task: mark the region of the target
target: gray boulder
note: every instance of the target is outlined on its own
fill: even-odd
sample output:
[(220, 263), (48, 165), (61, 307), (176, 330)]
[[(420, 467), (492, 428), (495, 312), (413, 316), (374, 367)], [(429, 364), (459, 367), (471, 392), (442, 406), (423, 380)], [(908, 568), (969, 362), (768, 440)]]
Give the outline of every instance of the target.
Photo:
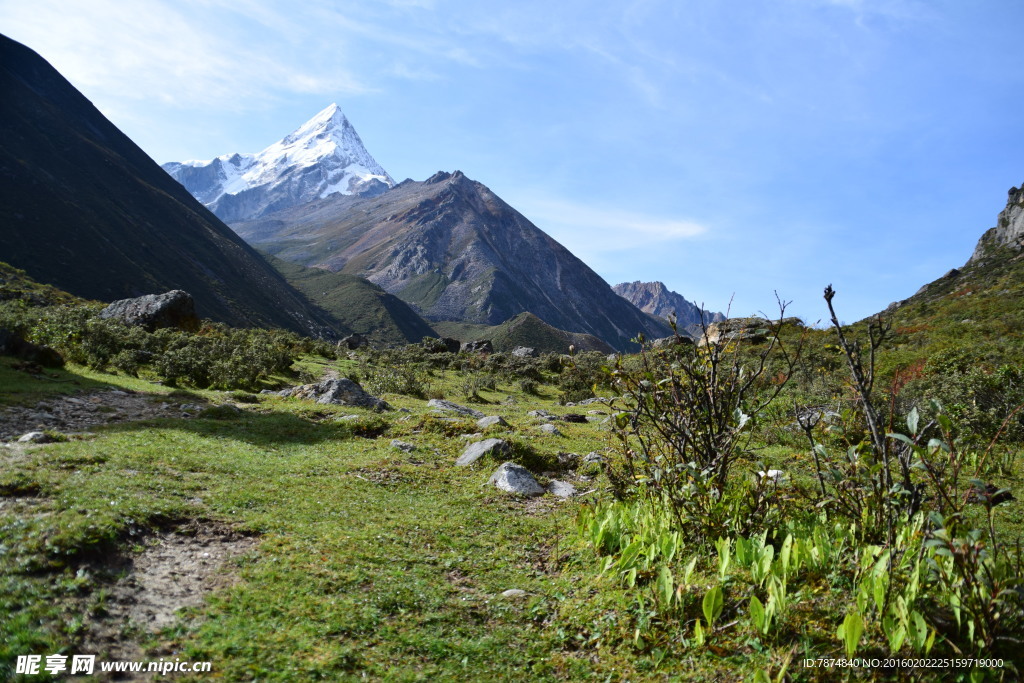
[(545, 490), (527, 469), (513, 462), (505, 462), (492, 474), (487, 483), (507, 492), (533, 497), (543, 495)]
[(341, 339), (337, 345), (339, 349), (355, 350), (369, 345), (369, 340), (362, 334), (355, 333)]
[(518, 346), (511, 351), (511, 356), (523, 358), (528, 357), (534, 358), (539, 356), (537, 349), (532, 347)]
[(393, 439), (390, 443), (391, 447), (402, 451), (408, 453), (412, 452), (417, 448), (414, 444), (402, 441), (397, 439)]
[(483, 418), (485, 413), (442, 399), (429, 399), (427, 406), (436, 409), (455, 413), (476, 418)]
[(473, 353), (493, 353), (493, 346), (490, 340), (477, 340), (464, 343), (461, 346), (461, 351)]
[(558, 498), (569, 498), (575, 496), (577, 492), (575, 487), (571, 484), (567, 482), (556, 480), (552, 480), (549, 484), (547, 491)]
[(40, 431), (35, 431), (24, 434), (17, 439), (18, 443), (48, 443), (53, 440), (46, 434)]
[(196, 314), (192, 296), (183, 290), (173, 290), (162, 294), (155, 294), (134, 298), (114, 301), (100, 312), (99, 317), (120, 319), (128, 325), (145, 327), (149, 332), (157, 329), (174, 327), (186, 330), (197, 330), (201, 322)]
[(507, 442), (501, 439), (491, 438), (468, 445), (455, 463), (458, 466), (467, 466), (472, 464), (481, 458), (487, 455), (502, 456), (508, 456), (511, 452), (511, 447)]
[(485, 429), (488, 427), (494, 426), (509, 427), (509, 423), (500, 416), (487, 416), (477, 420), (476, 425), (481, 429)]
[(540, 425), (540, 429), (543, 433), (555, 436), (560, 436), (562, 435), (555, 425), (548, 423)]
[(281, 392), (281, 396), (302, 398), (314, 401), (319, 404), (347, 405), (365, 408), (380, 412), (393, 409), (388, 403), (369, 394), (353, 381), (347, 378), (326, 379), (318, 383), (299, 386)]

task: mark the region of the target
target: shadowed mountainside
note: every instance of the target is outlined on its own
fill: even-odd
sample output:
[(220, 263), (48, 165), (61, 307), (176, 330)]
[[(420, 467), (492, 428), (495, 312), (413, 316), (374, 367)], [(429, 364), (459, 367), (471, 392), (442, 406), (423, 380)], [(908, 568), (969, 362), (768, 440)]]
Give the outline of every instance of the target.
[(314, 335), (331, 334), (332, 320), (293, 288), (250, 247), (179, 185), (37, 53), (0, 35), (0, 200), (4, 213), (0, 259), (22, 269), (39, 282), (52, 284), (80, 297), (106, 301), (181, 288), (193, 294), (198, 315), (238, 326), (274, 326)]

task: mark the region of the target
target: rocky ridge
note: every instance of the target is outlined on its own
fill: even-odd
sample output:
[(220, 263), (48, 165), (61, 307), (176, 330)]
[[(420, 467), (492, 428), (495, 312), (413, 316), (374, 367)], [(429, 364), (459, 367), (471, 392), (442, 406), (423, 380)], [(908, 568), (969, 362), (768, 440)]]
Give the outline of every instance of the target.
[(695, 326), (706, 325), (725, 320), (724, 314), (703, 309), (676, 292), (670, 290), (661, 281), (649, 282), (634, 281), (629, 283), (621, 283), (613, 286), (614, 292), (632, 303), (645, 313), (666, 319), (674, 317), (680, 330), (684, 330)]
[(974, 263), (982, 259), (989, 250), (994, 247), (1008, 247), (1017, 251), (1024, 249), (1024, 185), (1020, 188), (1012, 187), (1008, 192), (1007, 206), (1001, 211), (997, 219), (997, 225), (985, 232), (979, 240), (974, 251), (969, 259), (968, 264)]
[(440, 172), (423, 182), (406, 180), (381, 196), (366, 198), (335, 195), (232, 226), (246, 241), (284, 260), (367, 278), (410, 304), (429, 321), (455, 321), (495, 326), (527, 311), (559, 330), (590, 334), (618, 349), (625, 349), (639, 332), (652, 339), (669, 333), (666, 323), (647, 316), (615, 293), (599, 275), (483, 185), (458, 172)]

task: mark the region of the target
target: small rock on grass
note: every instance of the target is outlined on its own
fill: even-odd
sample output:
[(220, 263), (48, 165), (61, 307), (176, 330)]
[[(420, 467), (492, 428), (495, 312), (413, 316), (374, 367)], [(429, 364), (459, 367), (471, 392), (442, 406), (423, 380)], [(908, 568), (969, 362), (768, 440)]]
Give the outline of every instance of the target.
[(390, 446), (404, 452), (408, 453), (416, 450), (416, 446), (414, 444), (402, 441), (397, 439), (393, 439), (390, 444)]
[(505, 462), (492, 474), (487, 483), (507, 492), (533, 497), (542, 495), (546, 492), (527, 469), (513, 462)]
[(507, 599), (516, 599), (528, 596), (527, 592), (521, 589), (510, 589), (501, 593), (501, 596)]
[(571, 484), (567, 482), (556, 480), (552, 480), (549, 484), (547, 491), (558, 498), (569, 498), (577, 494), (576, 488)]
[(482, 418), (476, 422), (477, 427), (484, 429), (488, 427), (494, 426), (509, 427), (509, 423), (500, 416), (487, 416)]
[(501, 439), (491, 438), (468, 445), (455, 463), (458, 466), (466, 466), (475, 462), (485, 455), (494, 454), (506, 455), (511, 453), (511, 447), (507, 442)]
[(23, 443), (48, 443), (53, 440), (48, 435), (41, 431), (33, 431), (25, 434), (18, 438), (16, 442)]
[(430, 399), (427, 403), (428, 407), (459, 414), (469, 416), (476, 418), (484, 418), (484, 413), (446, 400), (438, 399)]
[(546, 434), (557, 436), (561, 436), (561, 432), (553, 424), (549, 423), (545, 423), (540, 426), (540, 430)]

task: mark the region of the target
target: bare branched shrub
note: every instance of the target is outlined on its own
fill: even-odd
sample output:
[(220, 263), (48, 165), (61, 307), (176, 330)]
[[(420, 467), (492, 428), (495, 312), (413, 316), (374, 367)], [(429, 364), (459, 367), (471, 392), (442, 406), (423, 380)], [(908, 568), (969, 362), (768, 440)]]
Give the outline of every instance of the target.
[[(640, 354), (638, 367), (628, 371), (619, 363), (611, 376), (621, 398), (616, 400), (615, 432), (620, 445), (619, 472), (610, 473), (616, 481), (635, 482), (640, 493), (668, 507), (679, 528), (696, 537), (713, 538), (727, 530), (746, 532), (764, 518), (771, 503), (765, 493), (766, 482), (759, 480), (731, 496), (726, 493), (735, 462), (749, 454), (751, 426), (783, 389), (800, 348), (788, 350), (780, 337), (786, 305), (780, 301), (779, 321), (769, 325), (765, 339), (759, 343), (725, 336), (710, 340), (704, 327), (704, 341), (697, 346), (677, 333), (677, 343), (654, 349), (645, 344)], [(769, 382), (766, 373), (770, 360), (782, 366), (781, 376)]]

